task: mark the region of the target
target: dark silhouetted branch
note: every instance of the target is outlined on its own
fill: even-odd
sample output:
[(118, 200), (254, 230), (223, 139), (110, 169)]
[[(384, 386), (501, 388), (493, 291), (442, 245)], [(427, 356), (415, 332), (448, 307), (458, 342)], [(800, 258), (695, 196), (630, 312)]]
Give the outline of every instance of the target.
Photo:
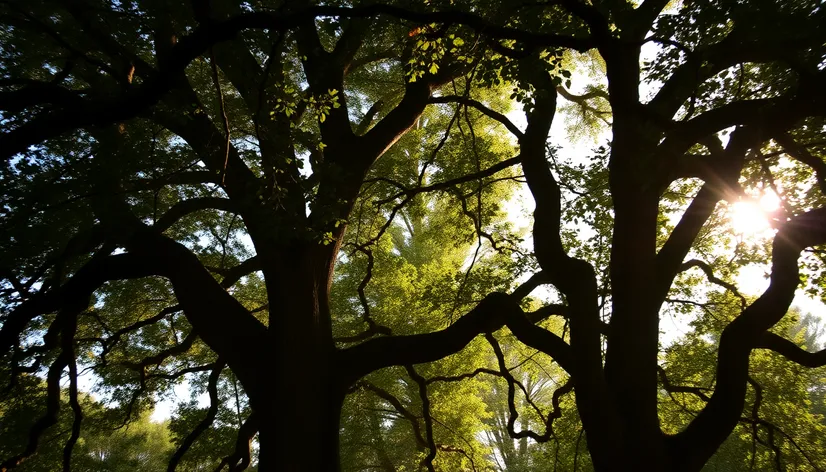
[(508, 129), (516, 138), (521, 138), (524, 134), (504, 114), (494, 111), (482, 103), (476, 100), (467, 97), (455, 95), (449, 95), (445, 96), (431, 97), (430, 103), (458, 103), (462, 105), (471, 107), (476, 109), (485, 115), (500, 123)]
[(63, 452), (63, 472), (71, 472), (71, 463), (73, 451), (76, 444), (80, 437), (83, 417), (82, 409), (78, 397), (78, 379), (77, 362), (75, 357), (74, 342), (74, 333), (76, 329), (76, 316), (66, 324), (71, 323), (61, 337), (62, 352), (65, 352), (68, 359), (69, 387), (69, 401), (73, 414), (73, 418), (71, 430), (71, 434), (65, 445)]
[(664, 389), (669, 393), (686, 393), (695, 395), (705, 402), (708, 402), (711, 398), (705, 393), (711, 390), (700, 387), (677, 385), (671, 383), (668, 378), (665, 370), (660, 366), (657, 368), (659, 376)]
[[(88, 304), (88, 295), (83, 304), (81, 299), (76, 301), (60, 312), (50, 328), (49, 336), (60, 336), (60, 343), (63, 347), (49, 368), (46, 380), (46, 391), (47, 395), (46, 404), (46, 411), (33, 425), (29, 431), (28, 442), (22, 452), (3, 461), (0, 465), (0, 471), (5, 471), (15, 468), (36, 452), (42, 436), (46, 430), (57, 423), (60, 406), (61, 389), (60, 384), (63, 371), (73, 361), (72, 357), (74, 350), (64, 348), (73, 344), (78, 313), (86, 308)], [(71, 454), (71, 447), (68, 453)]]
[(493, 165), (486, 169), (460, 177), (422, 187), (415, 188), (404, 190), (386, 199), (375, 202), (379, 205), (387, 203), (401, 197), (408, 197), (405, 201), (418, 194), (433, 191), (443, 191), (448, 190), (460, 184), (470, 182), (491, 176), (505, 169), (520, 164), (519, 156), (510, 158)]
[(788, 360), (803, 366), (812, 368), (821, 367), (826, 365), (826, 349), (814, 353), (805, 351), (794, 343), (774, 333), (766, 332), (760, 338), (756, 346), (759, 349), (767, 349), (779, 354)]
[(434, 361), (459, 351), (479, 334), (496, 331), (506, 324), (520, 341), (553, 357), (564, 370), (573, 369), (573, 360), (569, 345), (556, 335), (531, 323), (510, 296), (500, 293), (491, 293), (479, 305), (447, 328), (433, 333), (375, 338), (358, 345), (340, 351), (339, 362), (342, 378), (346, 385), (351, 384), (366, 374), (384, 367), (395, 365), (409, 365)]
[(428, 449), (427, 455), (423, 458), (422, 463), (430, 472), (435, 472), (435, 468), (433, 464), (437, 453), (437, 449), (433, 434), (433, 420), (431, 413), (430, 400), (427, 393), (427, 380), (419, 374), (411, 364), (405, 367), (408, 374), (418, 386), (419, 395), (421, 400), (422, 408), (422, 416), (425, 426), (425, 438)]
[(0, 331), (0, 356), (8, 353), (12, 346), (18, 342), (19, 336), (31, 320), (38, 316), (57, 311), (62, 307), (87, 300), (90, 295), (107, 281), (138, 278), (155, 275), (155, 271), (151, 268), (143, 258), (128, 254), (122, 254), (110, 256), (104, 251), (93, 256), (91, 260), (82, 267), (64, 284), (60, 287), (32, 297), (13, 310), (6, 318)]
[(253, 437), (257, 434), (259, 428), (257, 415), (253, 412), (243, 423), (239, 429), (234, 451), (231, 455), (224, 458), (214, 472), (220, 472), (226, 464), (229, 468), (230, 472), (242, 471), (249, 467), (251, 460), (251, 446)]
[(235, 213), (239, 212), (236, 204), (229, 199), (216, 197), (200, 197), (181, 201), (174, 205), (158, 219), (154, 226), (160, 231), (164, 231), (169, 228), (182, 218), (190, 214), (198, 211), (211, 209)]
[(798, 258), (803, 248), (826, 243), (826, 208), (820, 208), (795, 216), (783, 224), (774, 238), (772, 250), (772, 272), (769, 286), (763, 294), (724, 329), (720, 341), (716, 373), (717, 381), (714, 392), (706, 406), (685, 430), (669, 439), (674, 452), (692, 451), (686, 466), (704, 463), (718, 448), (738, 422), (744, 405), (747, 385), (750, 353), (763, 340), (809, 363), (810, 356), (800, 356), (800, 352), (788, 349), (788, 345), (766, 336), (766, 332), (786, 314), (799, 282)]
[(421, 430), (421, 426), (419, 422), (419, 418), (404, 406), (398, 398), (386, 390), (367, 381), (361, 380), (354, 387), (361, 388), (372, 392), (380, 398), (387, 402), (403, 417), (411, 424), (416, 442), (423, 447), (427, 447), (427, 442)]
[(713, 270), (706, 262), (697, 259), (693, 259), (683, 263), (680, 267), (680, 272), (696, 267), (703, 271), (709, 282), (713, 283), (727, 290), (740, 299), (742, 309), (746, 309), (747, 302), (744, 296), (740, 294), (736, 286), (721, 279), (720, 279), (714, 275)]
[(210, 406), (207, 411), (206, 415), (186, 437), (182, 443), (175, 452), (168, 463), (167, 472), (174, 472), (184, 455), (198, 438), (202, 434), (211, 426), (217, 415), (219, 403), (217, 385), (221, 372), (226, 364), (220, 358), (213, 366), (212, 371), (209, 377), (207, 389), (210, 399)]

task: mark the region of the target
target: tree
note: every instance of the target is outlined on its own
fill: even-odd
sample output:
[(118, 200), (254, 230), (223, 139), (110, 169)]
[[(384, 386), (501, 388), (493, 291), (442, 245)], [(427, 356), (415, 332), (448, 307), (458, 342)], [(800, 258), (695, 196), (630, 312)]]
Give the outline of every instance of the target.
[[(57, 420), (57, 428), (50, 430), (48, 435), (42, 438), (43, 446), (37, 454), (20, 466), (19, 470), (32, 472), (61, 470), (67, 460), (71, 460), (71, 469), (77, 471), (147, 471), (162, 470), (173, 450), (166, 424), (151, 422), (148, 415), (143, 415), (130, 423), (128, 428), (124, 428), (119, 414), (114, 414), (103, 405), (90, 397), (81, 393), (76, 397), (84, 415), (84, 421), (72, 448), (67, 449), (63, 447), (73, 435), (73, 409), (64, 399)], [(11, 456), (26, 447), (32, 422), (42, 416), (47, 384), (33, 375), (20, 375), (13, 387), (16, 395), (8, 395), (0, 405), (0, 422), (3, 439), (0, 451), (4, 457)]]
[[(478, 377), (491, 375), (506, 394), (509, 436), (549, 441), (558, 417), (575, 433), (573, 464), (587, 443), (587, 460), (595, 469), (700, 470), (746, 417), (780, 466), (792, 442), (754, 406), (767, 389), (784, 387), (751, 375), (756, 364), (823, 367), (826, 351), (810, 352), (785, 337), (784, 319), (803, 273), (813, 294), (824, 286), (820, 246), (826, 242), (824, 195), (824, 9), (820, 1), (694, 0), (675, 5), (666, 0), (388, 2), (288, 2), (39, 0), (2, 2), (2, 80), (2, 313), (3, 382), (37, 371), (46, 378), (46, 410), (32, 425), (25, 446), (2, 460), (0, 470), (12, 469), (34, 455), (61, 412), (61, 378), (67, 374), (73, 432), (84, 422), (77, 383), (79, 368), (91, 368), (126, 423), (140, 417), (157, 395), (187, 375), (211, 400), (206, 411), (190, 406), (173, 423), (177, 447), (168, 467), (172, 471), (214, 433), (222, 438), (208, 466), (243, 469), (253, 461), (250, 445), (257, 434), (259, 470), (338, 470), (341, 459), (379, 460), (386, 469), (399, 459), (430, 470), (472, 468), (482, 452), (458, 444), (483, 426)], [(700, 386), (680, 384), (660, 341), (660, 319), (683, 297), (711, 313), (701, 324), (709, 336), (686, 338), (678, 345), (705, 342)], [(564, 160), (549, 141), (559, 97), (573, 104), (584, 126), (610, 124), (611, 140), (586, 159)], [(745, 196), (771, 192), (782, 202), (769, 243), (738, 240), (724, 220), (727, 209)], [(531, 401), (530, 374), (508, 364), (522, 344), (565, 373), (557, 389), (520, 424), (546, 430), (515, 430), (518, 392)], [(503, 201), (520, 183), (534, 199), (529, 251), (505, 222)], [(771, 284), (755, 301), (741, 296), (732, 282), (741, 266), (770, 260)], [(415, 442), (399, 440), (401, 422), (359, 417), (357, 408), (388, 409), (407, 420)], [(576, 92), (578, 63), (586, 52), (605, 74)], [(694, 395), (691, 416), (678, 417), (662, 406), (667, 393)], [(507, 93), (523, 107), (524, 127), (509, 120)], [(449, 408), (463, 401), (472, 409), (467, 422)], [(539, 285), (552, 287), (549, 297), (528, 297)], [(71, 455), (78, 436), (73, 433), (64, 448)], [(648, 44), (656, 49), (651, 61), (641, 55)], [(822, 458), (809, 457), (809, 466), (823, 468)], [(675, 348), (684, 359), (700, 352)], [(354, 437), (371, 448), (350, 447)]]

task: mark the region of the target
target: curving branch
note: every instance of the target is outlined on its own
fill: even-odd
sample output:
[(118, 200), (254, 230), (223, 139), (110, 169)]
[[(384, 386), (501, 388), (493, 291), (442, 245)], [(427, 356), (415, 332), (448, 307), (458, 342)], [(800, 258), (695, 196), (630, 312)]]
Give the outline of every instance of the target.
[(172, 226), (182, 218), (188, 215), (198, 211), (213, 209), (233, 213), (239, 213), (238, 205), (231, 200), (225, 198), (215, 197), (200, 197), (180, 201), (174, 205), (155, 222), (154, 227), (160, 231), (164, 231)]
[(368, 373), (388, 366), (420, 364), (437, 360), (459, 351), (479, 334), (493, 332), (506, 325), (520, 341), (551, 356), (564, 369), (570, 372), (573, 368), (573, 358), (569, 345), (556, 335), (530, 323), (516, 302), (508, 295), (500, 293), (492, 293), (486, 297), (472, 310), (460, 318), (452, 325), (439, 331), (423, 334), (390, 336), (372, 339), (358, 345), (341, 350), (337, 359), (341, 378), (344, 385), (350, 385)]
[[(677, 69), (647, 106), (661, 116), (669, 118), (675, 115), (680, 108), (704, 81), (725, 69), (745, 62), (760, 63), (778, 61), (786, 61), (795, 56), (794, 51), (809, 47), (809, 42), (814, 39), (815, 29), (810, 30), (802, 26), (799, 31), (812, 31), (797, 37), (789, 36), (780, 38), (770, 35), (756, 39), (746, 30), (737, 27), (722, 40), (714, 44), (696, 49), (687, 55), (688, 60)], [(818, 21), (813, 19), (808, 21)]]
[(376, 117), (379, 113), (384, 105), (384, 102), (381, 100), (377, 100), (367, 111), (361, 119), (358, 124), (355, 130), (355, 134), (358, 136), (363, 136), (370, 128), (374, 121)]
[(381, 205), (402, 197), (406, 197), (405, 202), (417, 194), (435, 191), (444, 191), (449, 190), (457, 185), (481, 179), (485, 177), (489, 177), (507, 168), (520, 164), (520, 157), (516, 156), (497, 163), (486, 169), (460, 177), (422, 187), (418, 187), (404, 190), (388, 198), (382, 200), (376, 201), (376, 205)]
[[(124, 417), (120, 427), (124, 427), (130, 422), (134, 408), (140, 397), (148, 390), (147, 381), (150, 377), (147, 374), (147, 367), (153, 365), (160, 366), (160, 364), (170, 357), (186, 353), (190, 349), (197, 337), (194, 330), (180, 343), (175, 345), (152, 356), (146, 358), (137, 363), (128, 361), (119, 363), (123, 366), (138, 373), (139, 377), (138, 382), (138, 388), (132, 394), (129, 403), (126, 405)], [(157, 375), (153, 377), (161, 377)]]
[[(562, 387), (554, 391), (553, 400), (554, 410), (546, 418), (531, 399), (527, 390), (515, 380), (506, 365), (504, 355), (498, 342), (491, 334), (486, 334), (486, 338), (493, 349), (499, 368), (499, 375), (506, 380), (508, 387), (508, 396), (507, 401), (509, 413), (507, 428), (508, 433), (513, 439), (530, 438), (539, 443), (544, 443), (554, 437), (553, 424), (555, 419), (561, 417), (561, 411), (559, 403), (561, 396), (573, 390), (574, 383), (569, 379)], [(517, 432), (514, 427), (519, 415), (515, 403), (515, 387), (518, 383), (522, 390), (528, 403), (532, 406), (545, 423), (545, 433), (539, 434), (528, 429)]]
[(712, 390), (706, 388), (691, 386), (679, 385), (675, 385), (670, 382), (668, 378), (665, 370), (662, 366), (658, 366), (657, 368), (660, 380), (664, 388), (669, 394), (674, 393), (684, 393), (693, 394), (705, 402), (709, 402), (710, 398), (706, 392)]
[(826, 195), (826, 163), (819, 157), (815, 156), (809, 151), (807, 147), (796, 142), (794, 138), (788, 133), (779, 133), (774, 136), (775, 141), (782, 146), (786, 153), (800, 162), (808, 166), (815, 171), (818, 184), (822, 194)]
[(254, 272), (261, 270), (261, 259), (257, 256), (253, 256), (237, 265), (229, 268), (213, 267), (207, 267), (208, 270), (223, 276), (223, 278), (220, 284), (223, 288), (228, 288), (235, 284), (242, 278)]
[(715, 276), (711, 267), (708, 263), (697, 259), (693, 259), (683, 263), (680, 267), (680, 273), (696, 267), (703, 271), (706, 276), (708, 281), (721, 287), (730, 292), (740, 299), (742, 309), (746, 309), (747, 302), (744, 296), (740, 293), (735, 285), (725, 281)]
[(76, 325), (77, 317), (73, 317), (67, 324), (66, 330), (61, 338), (62, 351), (66, 353), (68, 360), (69, 388), (69, 401), (73, 414), (73, 418), (71, 430), (71, 434), (65, 445), (63, 452), (63, 472), (71, 472), (71, 464), (73, 449), (80, 437), (81, 431), (81, 425), (83, 418), (83, 412), (78, 397), (78, 381), (77, 362), (75, 357), (74, 342), (74, 333), (76, 330)]
[(519, 142), (523, 172), (535, 201), (533, 232), (535, 257), (547, 279), (566, 296), (570, 305), (572, 326), (571, 347), (581, 388), (579, 398), (587, 398), (597, 404), (603, 404), (598, 398), (605, 391), (600, 343), (600, 319), (598, 311), (596, 278), (593, 267), (586, 261), (570, 257), (566, 252), (561, 235), (562, 197), (559, 184), (549, 168), (546, 156), (546, 143), (555, 114), (557, 102), (556, 86), (547, 74), (537, 73), (531, 80), (537, 91), (534, 107), (527, 117), (528, 123), (523, 137)]
[(422, 415), (425, 426), (425, 439), (429, 451), (422, 461), (422, 462), (429, 472), (436, 472), (433, 463), (437, 454), (438, 449), (435, 442), (433, 434), (433, 419), (431, 415), (430, 400), (427, 394), (427, 380), (419, 374), (411, 364), (404, 367), (408, 374), (418, 386), (419, 395), (422, 405)]
[[(82, 100), (81, 96), (89, 91), (83, 90), (71, 90), (54, 83), (34, 81), (26, 81), (24, 86), (16, 90), (0, 92), (0, 110), (12, 115), (29, 107), (47, 104), (67, 106), (78, 101)], [(0, 86), (13, 85), (2, 83)]]
[(16, 345), (29, 322), (38, 316), (57, 311), (63, 307), (82, 302), (107, 281), (139, 278), (155, 275), (156, 271), (143, 258), (129, 254), (110, 255), (104, 250), (96, 254), (62, 286), (44, 293), (39, 293), (22, 303), (7, 316), (0, 330), (0, 356), (7, 354), (14, 345)]
[(220, 357), (212, 366), (212, 371), (209, 377), (207, 390), (210, 398), (210, 405), (206, 415), (186, 437), (170, 459), (166, 472), (174, 472), (184, 455), (198, 438), (202, 434), (211, 426), (217, 415), (219, 403), (217, 384), (221, 373), (226, 364)]
[[(60, 382), (64, 370), (69, 364), (74, 362), (73, 355), (74, 336), (77, 328), (77, 315), (88, 306), (88, 296), (84, 302), (79, 300), (59, 312), (47, 336), (60, 336), (61, 350), (49, 368), (46, 379), (47, 383), (46, 390), (47, 395), (46, 406), (46, 411), (30, 428), (28, 441), (26, 446), (22, 452), (5, 460), (0, 463), (0, 471), (5, 472), (18, 466), (31, 456), (36, 453), (41, 437), (46, 430), (57, 423), (60, 406), (61, 389)], [(74, 442), (70, 439), (67, 445), (69, 460)], [(79, 417), (75, 416), (73, 424), (73, 436), (76, 425), (79, 429)], [(68, 470), (66, 460), (66, 450), (64, 450), (64, 470)]]
[[(247, 360), (260, 356), (267, 337), (267, 328), (259, 321), (239, 302), (221, 286), (190, 250), (180, 243), (141, 223), (131, 212), (126, 204), (116, 198), (109, 198), (99, 210), (104, 225), (111, 229), (113, 237), (128, 250), (129, 255), (136, 258), (152, 270), (152, 274), (166, 277), (171, 282), (174, 293), (194, 331), (209, 347), (225, 360), (248, 390), (262, 387), (263, 381)], [(229, 318), (233, 323), (226, 323)]]
[(239, 429), (234, 451), (231, 455), (224, 458), (214, 472), (220, 472), (225, 466), (229, 466), (229, 472), (242, 471), (249, 467), (251, 460), (251, 446), (253, 437), (258, 433), (259, 426), (258, 418), (253, 411), (243, 423)]
[(792, 436), (776, 425), (762, 418), (756, 420), (752, 418), (744, 417), (739, 421), (746, 424), (754, 424), (765, 427), (768, 432), (769, 440), (768, 442), (758, 437), (756, 439), (759, 443), (766, 447), (771, 448), (775, 454), (775, 466), (778, 471), (783, 471), (782, 465), (778, 466), (781, 451), (774, 442), (774, 432), (779, 433), (788, 440), (791, 444), (808, 462), (814, 471), (818, 472), (822, 472), (822, 469), (819, 469), (816, 461), (812, 459), (811, 455), (804, 450), (800, 445)]
[(36, 421), (30, 430), (28, 442), (23, 452), (8, 459), (0, 463), (0, 471), (4, 472), (16, 467), (35, 453), (38, 447), (41, 436), (47, 429), (57, 423), (57, 416), (59, 412), (60, 404), (60, 387), (59, 383), (62, 372), (68, 363), (68, 357), (64, 355), (60, 355), (50, 366), (47, 377), (47, 405), (46, 413)]
[(535, 289), (539, 286), (550, 282), (547, 275), (544, 272), (540, 271), (539, 272), (532, 274), (530, 278), (521, 284), (513, 291), (512, 296), (517, 299), (521, 300), (529, 295)]
[[(772, 98), (735, 101), (703, 113), (687, 121), (678, 123), (669, 123), (665, 139), (658, 145), (661, 154), (670, 158), (684, 154), (691, 146), (716, 132), (732, 126), (753, 126), (758, 129), (783, 131), (799, 120), (807, 116), (826, 114), (826, 98), (821, 87), (809, 81), (803, 81), (795, 93)], [(817, 78), (822, 81), (826, 76), (826, 72), (822, 71), (817, 74)]]
[(495, 111), (478, 101), (467, 97), (456, 95), (447, 95), (447, 96), (430, 97), (430, 103), (442, 104), (443, 103), (457, 103), (477, 109), (478, 111), (505, 126), (515, 137), (520, 138), (523, 136), (523, 132), (509, 119), (503, 114)]
[(611, 115), (611, 111), (602, 111), (587, 102), (596, 98), (601, 98), (607, 101), (609, 100), (609, 96), (607, 92), (599, 89), (593, 89), (581, 95), (573, 94), (562, 86), (558, 86), (556, 89), (557, 93), (568, 101), (575, 104), (584, 112), (591, 112), (606, 125), (610, 126), (612, 124), (605, 117), (604, 115)]
[(675, 277), (682, 269), (684, 259), (690, 250), (703, 227), (711, 216), (719, 201), (736, 192), (739, 176), (744, 164), (746, 151), (760, 142), (760, 134), (752, 127), (746, 127), (735, 130), (724, 150), (718, 137), (710, 137), (704, 140), (704, 144), (710, 151), (714, 167), (708, 171), (708, 178), (683, 214), (679, 222), (672, 231), (667, 240), (656, 256), (656, 268), (659, 282), (657, 286), (657, 299), (662, 304)]
[(691, 468), (705, 463), (733, 429), (739, 419), (744, 405), (748, 380), (749, 354), (763, 340), (792, 355), (808, 362), (809, 356), (803, 356), (770, 336), (766, 337), (766, 332), (786, 314), (799, 282), (798, 257), (803, 248), (826, 243), (826, 208), (819, 208), (794, 217), (781, 226), (773, 242), (772, 255), (772, 271), (770, 285), (762, 295), (725, 328), (721, 336), (716, 371), (717, 384), (714, 392), (706, 406), (684, 431), (668, 439), (674, 453), (684, 453), (687, 460), (684, 467)]
[(760, 338), (755, 347), (759, 349), (765, 349), (770, 350), (779, 354), (790, 361), (806, 367), (814, 368), (826, 366), (826, 349), (814, 353), (806, 351), (791, 341), (771, 332), (766, 332)]
[[(758, 425), (760, 421), (759, 414), (759, 410), (763, 400), (763, 388), (750, 374), (747, 378), (748, 384), (755, 390), (755, 398), (752, 407), (752, 433), (753, 437), (752, 458), (751, 460), (752, 464), (751, 468), (753, 469), (755, 458), (756, 460), (756, 449), (755, 444), (760, 440), (758, 432)], [(780, 458), (780, 451), (774, 447), (773, 437), (771, 437), (771, 445), (774, 450), (776, 459), (779, 464)], [(776, 470), (782, 470), (781, 466)]]
[(369, 303), (365, 293), (366, 288), (372, 278), (374, 263), (374, 257), (372, 252), (367, 245), (357, 245), (356, 250), (367, 256), (367, 265), (365, 273), (357, 288), (358, 297), (362, 308), (362, 321), (367, 324), (368, 329), (360, 334), (353, 336), (339, 337), (334, 339), (335, 342), (344, 343), (348, 343), (362, 341), (378, 334), (391, 335), (392, 333), (391, 329), (387, 327), (379, 325), (371, 316)]
[(165, 308), (155, 315), (149, 318), (137, 322), (129, 326), (120, 329), (105, 339), (94, 339), (102, 344), (102, 351), (100, 355), (102, 365), (106, 365), (106, 356), (111, 350), (120, 340), (124, 335), (142, 328), (156, 323), (162, 320), (171, 314), (177, 313), (183, 309), (179, 305), (174, 305)]
[(411, 424), (416, 442), (422, 447), (426, 447), (428, 443), (422, 433), (418, 417), (403, 405), (396, 396), (384, 389), (364, 380), (361, 380), (356, 383), (355, 388), (359, 388), (370, 391), (380, 398), (387, 402), (403, 417)]
[(181, 342), (154, 355), (147, 357), (136, 363), (127, 361), (120, 364), (132, 370), (144, 373), (147, 367), (154, 365), (159, 366), (167, 359), (171, 357), (183, 354), (190, 350), (195, 341), (198, 337), (196, 332), (193, 329)]

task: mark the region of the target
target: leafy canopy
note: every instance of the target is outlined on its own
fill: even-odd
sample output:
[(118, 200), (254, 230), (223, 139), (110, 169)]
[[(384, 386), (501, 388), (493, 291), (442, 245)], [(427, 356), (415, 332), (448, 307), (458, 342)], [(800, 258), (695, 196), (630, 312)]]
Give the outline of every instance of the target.
[[(0, 2), (0, 324), (0, 470), (372, 470), (610, 470), (646, 467), (651, 470), (826, 470), (823, 324), (790, 306), (798, 288), (820, 301), (826, 291), (822, 246), (826, 241), (826, 91), (826, 12), (821, 1), (645, 0), (343, 2), (33, 0)], [(150, 422), (149, 413), (179, 387), (191, 390), (163, 423)], [(770, 274), (770, 286), (758, 295), (740, 275), (757, 269)]]

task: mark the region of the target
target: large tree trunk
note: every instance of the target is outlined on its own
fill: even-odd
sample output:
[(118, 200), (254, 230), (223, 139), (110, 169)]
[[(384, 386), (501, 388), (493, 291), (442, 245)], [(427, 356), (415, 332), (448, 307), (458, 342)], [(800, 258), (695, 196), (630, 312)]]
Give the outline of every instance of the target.
[(340, 416), (344, 393), (334, 368), (335, 347), (332, 338), (328, 298), (334, 248), (321, 248), (317, 245), (295, 242), (287, 249), (273, 250), (271, 246), (260, 249), (270, 305), (268, 360), (262, 360), (262, 372), (272, 372), (272, 381), (263, 395), (250, 395), (253, 408), (263, 414), (259, 434), (260, 450), (259, 471), (309, 472), (334, 471), (339, 469), (338, 441)]
[[(589, 431), (593, 434), (600, 434), (593, 429), (604, 427), (600, 424), (594, 424), (586, 428), (587, 451), (590, 456), (594, 470), (598, 472), (629, 471), (671, 472), (684, 469), (675, 464), (673, 457), (669, 455), (663, 436), (652, 442), (643, 438), (638, 432), (638, 428), (633, 424), (615, 437), (615, 442), (610, 445), (596, 444), (592, 441), (587, 441), (587, 435)], [(580, 455), (585, 454), (581, 445)]]
[(271, 397), (267, 414), (260, 427), (259, 436), (259, 471), (266, 472), (274, 471), (283, 472), (327, 472), (339, 470), (339, 421), (343, 397), (328, 384), (324, 390), (308, 389), (290, 379), (284, 378), (282, 382), (276, 382), (281, 390)]

